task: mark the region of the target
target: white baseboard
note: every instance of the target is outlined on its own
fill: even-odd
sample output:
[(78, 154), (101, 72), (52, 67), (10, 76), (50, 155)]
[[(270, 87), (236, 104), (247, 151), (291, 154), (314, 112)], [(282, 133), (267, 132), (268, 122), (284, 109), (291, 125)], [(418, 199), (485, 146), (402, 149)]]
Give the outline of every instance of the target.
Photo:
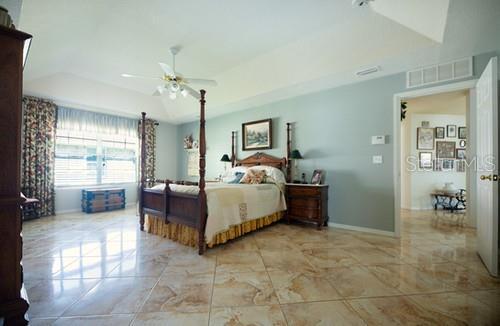
[(395, 232), (381, 230), (377, 229), (361, 227), (357, 226), (348, 225), (329, 222), (327, 226), (332, 227), (339, 228), (354, 231), (369, 233), (386, 236), (395, 237)]

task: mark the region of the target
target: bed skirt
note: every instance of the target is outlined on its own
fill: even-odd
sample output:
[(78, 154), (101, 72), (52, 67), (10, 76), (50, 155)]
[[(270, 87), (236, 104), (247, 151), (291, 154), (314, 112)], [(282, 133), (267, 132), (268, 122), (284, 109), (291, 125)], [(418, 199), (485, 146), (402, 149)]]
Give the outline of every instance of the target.
[[(145, 226), (148, 233), (158, 235), (189, 246), (196, 247), (198, 244), (198, 230), (187, 226), (173, 223), (165, 223), (163, 218), (146, 214)], [(217, 234), (206, 244), (210, 248), (217, 245), (225, 243), (230, 240), (237, 238), (245, 234), (264, 227), (273, 223), (281, 219), (284, 215), (284, 211), (276, 212), (276, 213), (245, 222), (244, 223), (232, 226), (226, 231)]]

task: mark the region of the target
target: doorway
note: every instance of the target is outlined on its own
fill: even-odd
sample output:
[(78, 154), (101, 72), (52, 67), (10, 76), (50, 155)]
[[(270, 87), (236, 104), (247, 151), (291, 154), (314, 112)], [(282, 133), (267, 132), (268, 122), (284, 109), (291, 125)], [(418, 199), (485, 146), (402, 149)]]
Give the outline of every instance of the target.
[(466, 195), (469, 191), (467, 160), (468, 119), (470, 106), (469, 90), (455, 91), (404, 99), (402, 103), (406, 108), (405, 114), (401, 121), (401, 206), (403, 215), (413, 215), (426, 216), (436, 223), (443, 222), (461, 227), (468, 226), (475, 227), (474, 214), (467, 214), (467, 205), (471, 203), (471, 199)]
[[(402, 183), (403, 164), (402, 159), (401, 104), (406, 100), (449, 92), (460, 91), (468, 91), (469, 99), (469, 107), (467, 115), (468, 126), (466, 151), (459, 156), (468, 157), (466, 168), (468, 175), (466, 189), (468, 198), (472, 199), (467, 204), (468, 225), (472, 226), (477, 225), (477, 238), (474, 247), (475, 252), (491, 275), (498, 276), (499, 265), (498, 210), (499, 205), (498, 188), (498, 155), (499, 151), (498, 116), (498, 61), (496, 57), (492, 57), (478, 80), (472, 80), (430, 88), (395, 94), (394, 99), (394, 144), (395, 234), (400, 237), (401, 233)], [(449, 143), (444, 146), (439, 146), (436, 140), (436, 153), (437, 159), (444, 158), (453, 161), (459, 153), (452, 155), (453, 145)], [(433, 136), (430, 128), (426, 128), (424, 137), (417, 134), (418, 141), (423, 143), (429, 149), (433, 147)], [(429, 166), (432, 159), (432, 153), (424, 158)], [(444, 131), (445, 137), (449, 137), (450, 129), (447, 125)], [(424, 126), (419, 128), (431, 127), (427, 120)], [(455, 135), (455, 128), (451, 127), (451, 133)], [(447, 163), (447, 168), (452, 167)], [(472, 159), (474, 163), (468, 161)]]
[[(475, 120), (474, 115), (475, 103), (475, 87), (478, 80), (470, 80), (439, 86), (400, 93), (394, 95), (394, 170), (395, 208), (395, 236), (401, 237), (401, 209), (407, 206), (409, 200), (405, 197), (407, 202), (403, 203), (402, 198), (403, 186), (408, 189), (409, 184), (407, 178), (404, 184), (403, 168), (406, 158), (402, 160), (403, 155), (402, 150), (402, 143), (404, 140), (402, 132), (401, 111), (401, 102), (415, 101), (419, 98), (438, 96), (446, 97), (442, 94), (452, 94), (456, 92), (464, 94), (467, 96), (465, 115), (465, 120), (467, 129), (466, 150), (466, 156), (471, 157), (475, 155), (474, 137), (475, 131)], [(473, 198), (475, 191), (472, 180), (476, 177), (474, 169), (467, 168), (465, 174), (466, 182), (465, 180), (467, 194), (469, 198)], [(475, 210), (473, 201), (469, 200), (465, 212), (465, 219), (469, 226), (475, 226), (475, 217), (470, 213)], [(415, 137), (409, 133), (405, 136), (411, 143), (411, 137), (414, 137), (415, 144), (414, 151), (417, 159), (412, 162), (418, 166), (419, 153), (424, 150), (417, 149), (416, 138), (417, 140), (417, 132), (415, 129)], [(433, 159), (435, 159), (436, 145), (436, 139), (434, 133), (434, 150), (426, 151), (434, 154)], [(428, 202), (429, 208), (432, 202), (429, 193)], [(445, 124), (445, 136), (444, 141), (446, 141), (447, 129)], [(458, 125), (456, 131), (458, 138)], [(407, 108), (407, 114), (411, 114)], [(442, 160), (439, 164), (444, 164)], [(423, 199), (418, 200), (423, 203)], [(425, 114), (425, 111), (420, 112)]]

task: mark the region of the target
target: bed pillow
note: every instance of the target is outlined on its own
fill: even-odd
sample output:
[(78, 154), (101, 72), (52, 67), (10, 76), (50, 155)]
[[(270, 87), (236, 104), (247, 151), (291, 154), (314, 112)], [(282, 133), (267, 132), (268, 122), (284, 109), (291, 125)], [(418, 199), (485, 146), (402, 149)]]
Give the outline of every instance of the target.
[(279, 169), (274, 167), (264, 165), (260, 165), (258, 166), (254, 166), (249, 169), (252, 170), (264, 170), (266, 173), (266, 180), (263, 182), (269, 183), (282, 184), (286, 183), (286, 180), (283, 172)]
[(241, 180), (245, 174), (244, 172), (236, 172), (233, 180), (227, 182), (227, 183), (232, 184), (236, 184), (240, 183)]
[(240, 183), (247, 184), (260, 184), (266, 181), (266, 170), (249, 169), (245, 174), (240, 181)]
[(246, 167), (242, 166), (238, 166), (228, 169), (222, 176), (222, 181), (226, 183), (229, 183), (233, 181), (236, 177), (236, 173), (243, 173), (243, 174), (249, 169)]

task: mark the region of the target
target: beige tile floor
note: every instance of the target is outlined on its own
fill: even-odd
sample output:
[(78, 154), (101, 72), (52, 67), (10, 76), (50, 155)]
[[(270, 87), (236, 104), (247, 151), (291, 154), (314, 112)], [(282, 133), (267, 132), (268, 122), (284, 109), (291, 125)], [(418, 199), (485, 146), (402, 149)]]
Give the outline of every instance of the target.
[(24, 253), (25, 283), (31, 303), (29, 314), (33, 325), (352, 325), (396, 325), (400, 324), (429, 325), (500, 325), (500, 281), (489, 276), (475, 253), (476, 240), (474, 230), (459, 226), (455, 217), (433, 211), (416, 213), (403, 212), (401, 239), (330, 228), (318, 231), (314, 228), (279, 223), (208, 251), (205, 256), (198, 256), (196, 250), (159, 237), (139, 231), (134, 209), (89, 215), (69, 214), (24, 223)]

